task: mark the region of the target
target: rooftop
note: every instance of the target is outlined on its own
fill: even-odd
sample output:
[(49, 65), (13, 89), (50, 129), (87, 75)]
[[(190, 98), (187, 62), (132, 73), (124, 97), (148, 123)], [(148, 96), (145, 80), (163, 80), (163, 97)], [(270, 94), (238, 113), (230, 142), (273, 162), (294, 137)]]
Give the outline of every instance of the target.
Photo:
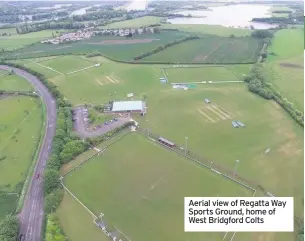
[(134, 111), (139, 110), (143, 111), (144, 109), (144, 103), (141, 101), (121, 101), (117, 102), (113, 102), (113, 103), (112, 111)]

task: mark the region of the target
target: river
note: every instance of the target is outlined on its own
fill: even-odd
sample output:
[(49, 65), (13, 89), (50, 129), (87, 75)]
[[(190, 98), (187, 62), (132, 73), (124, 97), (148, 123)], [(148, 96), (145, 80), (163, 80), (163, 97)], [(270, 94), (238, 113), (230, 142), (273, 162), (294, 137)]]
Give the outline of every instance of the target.
[(175, 24), (198, 24), (217, 25), (221, 25), (226, 27), (243, 28), (250, 28), (251, 24), (255, 29), (267, 29), (278, 26), (274, 24), (259, 23), (250, 21), (255, 18), (269, 17), (271, 13), (270, 10), (272, 6), (270, 5), (244, 4), (237, 4), (235, 5), (211, 7), (210, 8), (211, 11), (204, 11), (202, 10), (198, 11), (194, 10), (177, 12), (176, 13), (185, 15), (186, 16), (189, 14), (197, 18), (180, 18), (168, 19), (168, 22)]

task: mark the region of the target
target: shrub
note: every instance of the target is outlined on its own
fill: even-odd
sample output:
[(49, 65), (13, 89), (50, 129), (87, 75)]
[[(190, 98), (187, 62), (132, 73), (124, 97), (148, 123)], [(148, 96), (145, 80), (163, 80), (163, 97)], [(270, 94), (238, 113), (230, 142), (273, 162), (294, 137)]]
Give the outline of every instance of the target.
[(50, 194), (53, 190), (59, 187), (60, 181), (59, 183), (59, 178), (60, 176), (58, 171), (57, 170), (48, 168), (45, 172), (44, 174), (44, 178), (43, 187), (45, 195), (46, 195)]
[(47, 217), (46, 237), (45, 240), (48, 241), (68, 241), (68, 238), (65, 236), (63, 231), (58, 220), (55, 215), (49, 214)]
[(48, 214), (54, 212), (59, 206), (63, 198), (63, 194), (64, 194), (62, 189), (58, 188), (56, 189), (45, 197), (44, 206), (44, 210), (46, 214)]
[(7, 215), (0, 223), (0, 240), (3, 241), (16, 241), (18, 237), (19, 229), (19, 222), (17, 216)]

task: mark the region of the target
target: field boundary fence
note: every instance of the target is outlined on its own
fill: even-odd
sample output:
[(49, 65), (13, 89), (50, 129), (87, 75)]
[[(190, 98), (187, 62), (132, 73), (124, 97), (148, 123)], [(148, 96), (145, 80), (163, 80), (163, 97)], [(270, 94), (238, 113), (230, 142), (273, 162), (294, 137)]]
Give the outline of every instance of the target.
[(85, 163), (90, 160), (94, 157), (97, 156), (102, 153), (110, 146), (114, 144), (118, 141), (120, 140), (127, 135), (131, 133), (131, 131), (128, 131), (121, 136), (117, 138), (116, 138), (110, 143), (103, 148), (103, 149), (92, 155), (88, 158), (73, 168), (71, 169), (60, 178), (60, 182), (64, 189), (68, 193), (72, 196), (72, 198), (76, 200), (81, 206), (87, 210), (93, 218), (93, 223), (111, 240), (115, 240), (114, 238), (115, 237), (123, 237), (121, 238), (116, 240), (121, 241), (131, 241), (127, 236), (122, 233), (119, 229), (112, 224), (107, 222), (102, 218), (97, 216), (83, 203), (77, 198), (75, 194), (64, 185), (63, 180), (65, 176), (81, 166)]
[[(268, 191), (261, 185), (253, 181), (247, 179), (236, 173), (228, 168), (216, 163), (209, 161), (194, 153), (189, 150), (186, 151), (186, 154), (183, 146), (176, 145), (176, 147), (172, 148), (165, 145), (158, 141), (159, 135), (152, 133), (147, 129), (137, 127), (137, 131), (141, 134), (152, 140), (157, 144), (162, 147), (168, 150), (173, 151), (187, 159), (192, 161), (199, 165), (212, 171), (235, 183), (244, 187), (253, 192), (253, 198), (259, 189), (266, 197), (277, 197)], [(294, 220), (300, 228), (303, 224), (303, 220), (298, 216), (294, 215)]]
[[(216, 163), (214, 161), (212, 162), (205, 159), (200, 156), (189, 150), (185, 151), (184, 147), (179, 145), (177, 145), (174, 147), (169, 147), (159, 142), (158, 139), (161, 136), (150, 132), (149, 130), (138, 127), (137, 126), (137, 131), (141, 134), (153, 140), (159, 145), (165, 148), (166, 149), (173, 151), (182, 156), (186, 159), (190, 160), (203, 167), (214, 172), (219, 175), (220, 175), (229, 180), (235, 182), (235, 183), (244, 187), (253, 192), (256, 192), (256, 189), (251, 186), (253, 185), (257, 186), (256, 185), (255, 183), (246, 179), (235, 173), (231, 170)], [(237, 178), (230, 177), (233, 176)]]
[[(101, 150), (96, 153), (95, 153), (88, 158), (83, 161), (79, 164), (72, 168), (67, 172), (63, 175), (62, 174), (62, 179), (67, 175), (76, 169), (80, 167), (87, 162), (96, 156), (100, 155), (101, 154), (105, 151), (106, 151), (107, 148), (115, 143), (127, 135), (131, 133), (129, 130), (128, 132), (127, 132), (121, 136), (112, 140), (112, 142), (107, 145)], [(119, 133), (120, 133), (119, 131), (116, 135)]]

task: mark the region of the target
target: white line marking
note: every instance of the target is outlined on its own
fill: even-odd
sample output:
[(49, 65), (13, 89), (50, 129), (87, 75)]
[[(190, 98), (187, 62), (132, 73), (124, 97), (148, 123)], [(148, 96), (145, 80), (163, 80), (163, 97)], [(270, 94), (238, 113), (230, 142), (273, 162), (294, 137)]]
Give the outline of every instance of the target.
[(67, 73), (68, 75), (71, 74), (84, 70), (94, 67), (96, 66), (94, 65), (87, 67), (74, 71)]

